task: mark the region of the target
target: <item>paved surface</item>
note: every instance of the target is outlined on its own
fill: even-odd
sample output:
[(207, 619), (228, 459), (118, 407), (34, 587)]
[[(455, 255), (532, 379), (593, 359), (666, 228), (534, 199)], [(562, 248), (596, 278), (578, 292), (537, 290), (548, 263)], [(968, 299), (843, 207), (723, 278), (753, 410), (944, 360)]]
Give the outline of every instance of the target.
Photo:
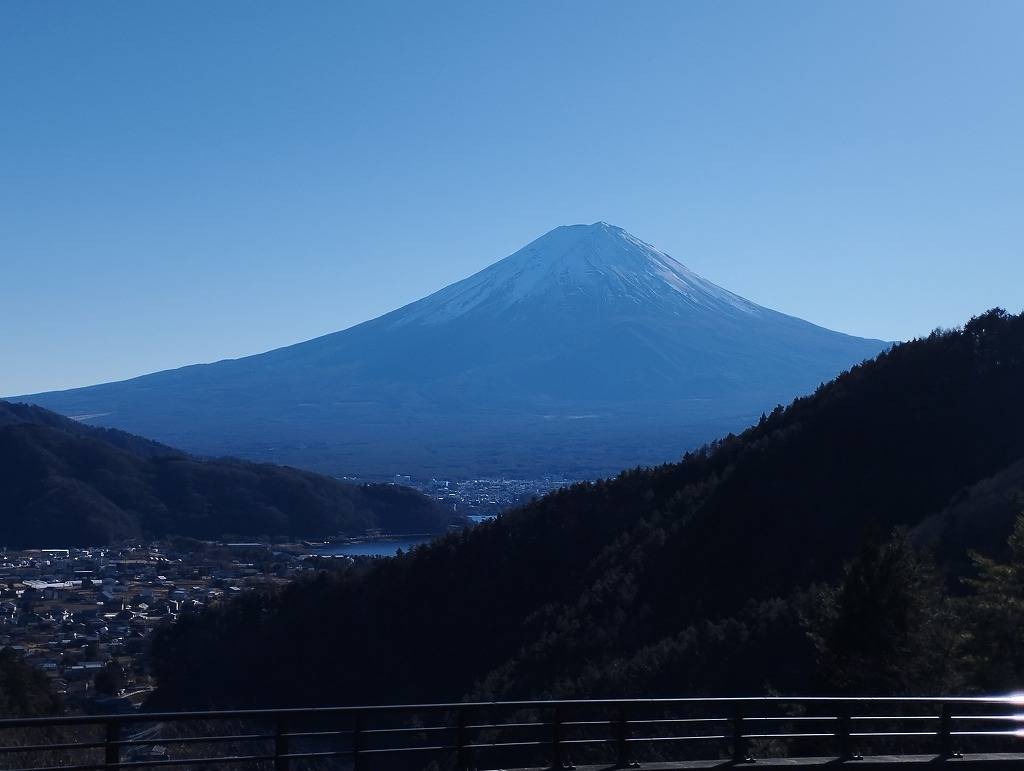
[[(812, 767), (825, 766), (842, 767), (851, 771), (861, 768), (877, 769), (894, 766), (923, 765), (955, 768), (959, 771), (967, 771), (976, 767), (991, 771), (1024, 771), (1024, 753), (986, 753), (982, 754), (969, 754), (956, 758), (946, 758), (936, 755), (891, 755), (868, 756), (857, 760), (842, 760), (836, 757), (763, 758), (753, 763), (734, 763), (728, 760), (703, 760), (676, 762), (659, 762), (643, 763), (638, 767), (640, 771), (698, 771), (702, 769), (712, 769), (737, 768), (754, 770), (764, 767)], [(576, 771), (612, 771), (619, 768), (613, 765), (581, 765), (576, 767)], [(500, 771), (547, 771), (539, 768), (507, 769)]]

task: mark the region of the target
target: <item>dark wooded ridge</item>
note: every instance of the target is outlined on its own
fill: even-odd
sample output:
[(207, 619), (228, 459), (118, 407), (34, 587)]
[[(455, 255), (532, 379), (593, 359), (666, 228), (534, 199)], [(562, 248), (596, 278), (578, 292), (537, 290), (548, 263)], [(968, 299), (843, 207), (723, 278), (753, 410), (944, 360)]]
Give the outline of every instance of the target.
[(342, 533), (362, 534), (367, 528), (380, 527), (389, 532), (441, 532), (446, 528), (451, 513), (415, 490), (389, 485), (355, 485), (294, 468), (222, 458), (199, 458), (125, 432), (89, 426), (34, 406), (0, 401), (0, 545), (13, 548), (55, 546), (96, 546), (129, 539), (186, 536), (197, 538), (257, 537), (289, 539), (325, 537)]
[[(154, 644), (153, 661), (160, 683), (153, 706), (195, 708), (474, 699), (554, 698), (764, 693), (879, 694), (1008, 692), (1023, 686), (1024, 534), (1006, 544), (1021, 509), (1012, 494), (1024, 481), (1024, 318), (996, 310), (952, 330), (900, 345), (765, 417), (739, 436), (728, 436), (675, 463), (561, 490), (489, 523), (417, 549), (405, 557), (294, 584), (279, 594), (251, 595), (236, 603), (182, 619)], [(996, 562), (969, 557), (974, 547)]]

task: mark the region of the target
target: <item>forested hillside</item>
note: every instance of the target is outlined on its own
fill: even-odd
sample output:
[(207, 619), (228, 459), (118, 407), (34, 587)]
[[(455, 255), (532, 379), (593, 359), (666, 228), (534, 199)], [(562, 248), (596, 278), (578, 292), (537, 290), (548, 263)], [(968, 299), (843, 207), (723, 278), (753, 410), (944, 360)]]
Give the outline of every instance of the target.
[(50, 679), (39, 669), (32, 666), (23, 659), (20, 653), (9, 647), (2, 647), (0, 651), (0, 718), (15, 717), (35, 717), (61, 713), (63, 706), (60, 697), (55, 694)]
[(358, 486), (291, 468), (226, 459), (201, 459), (124, 432), (87, 426), (35, 406), (0, 402), (0, 545), (10, 547), (99, 545), (130, 538), (182, 535), (208, 539), (226, 536), (306, 538), (328, 536), (342, 532), (363, 533), (367, 527), (380, 527), (393, 532), (441, 532), (446, 527), (449, 513), (429, 498), (409, 489), (385, 485)]
[[(1013, 621), (1000, 616), (1016, 588), (1000, 578), (1024, 573), (1024, 533), (1016, 547), (998, 550), (1010, 568), (967, 556), (968, 547), (992, 545), (991, 516), (967, 505), (957, 518), (957, 559), (939, 563), (980, 579), (969, 587), (954, 573), (943, 574), (924, 546), (936, 540), (950, 549), (941, 513), (969, 499), (983, 481), (1005, 475), (1024, 453), (1024, 319), (995, 309), (956, 329), (895, 347), (784, 408), (778, 408), (740, 436), (729, 436), (675, 464), (625, 472), (615, 479), (561, 490), (485, 525), (372, 567), (317, 579), (185, 619), (158, 638), (152, 653), (161, 686), (154, 703), (165, 706), (380, 702), (564, 695), (630, 695), (761, 692), (767, 689), (878, 692), (949, 691), (1022, 685), (1017, 663), (993, 675), (989, 653), (1018, 631)], [(1012, 484), (1003, 486), (999, 543), (1009, 537)], [(988, 601), (964, 604), (957, 596), (965, 592)], [(927, 520), (928, 532), (905, 532)]]

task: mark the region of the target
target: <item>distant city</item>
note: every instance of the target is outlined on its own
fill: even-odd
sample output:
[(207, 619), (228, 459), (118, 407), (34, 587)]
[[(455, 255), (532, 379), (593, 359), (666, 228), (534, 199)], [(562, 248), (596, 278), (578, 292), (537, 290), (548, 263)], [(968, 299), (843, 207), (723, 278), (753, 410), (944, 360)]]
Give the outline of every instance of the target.
[(505, 510), (528, 502), (532, 499), (584, 480), (558, 475), (550, 475), (535, 479), (481, 478), (458, 480), (436, 479), (420, 479), (409, 475), (397, 474), (387, 480), (373, 479), (350, 476), (337, 477), (342, 481), (358, 483), (388, 481), (394, 484), (411, 487), (453, 508), (454, 512), (469, 519), (477, 521), (495, 516)]

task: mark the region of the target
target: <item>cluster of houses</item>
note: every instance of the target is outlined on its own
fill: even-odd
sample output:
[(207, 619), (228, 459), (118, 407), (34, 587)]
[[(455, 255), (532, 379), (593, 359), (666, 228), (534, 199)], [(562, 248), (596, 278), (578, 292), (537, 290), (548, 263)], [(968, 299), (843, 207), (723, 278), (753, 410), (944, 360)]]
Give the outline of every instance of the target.
[(396, 476), (396, 480), (401, 478), (407, 481), (397, 483), (412, 486), (442, 503), (450, 506), (457, 512), (475, 522), (489, 519), (510, 508), (523, 504), (536, 497), (540, 497), (554, 490), (573, 484), (576, 480), (561, 476), (548, 476), (538, 479), (485, 478), (456, 480), (432, 479), (425, 481)]
[(183, 611), (216, 602), (268, 581), (286, 581), (303, 568), (301, 556), (279, 552), (258, 544), (200, 544), (172, 547), (164, 543), (107, 548), (4, 551), (0, 554), (0, 649), (9, 648), (52, 678), (55, 690), (63, 695), (70, 706), (88, 710), (130, 710), (143, 701), (151, 686), (144, 659), (148, 638), (159, 625), (173, 622)]

